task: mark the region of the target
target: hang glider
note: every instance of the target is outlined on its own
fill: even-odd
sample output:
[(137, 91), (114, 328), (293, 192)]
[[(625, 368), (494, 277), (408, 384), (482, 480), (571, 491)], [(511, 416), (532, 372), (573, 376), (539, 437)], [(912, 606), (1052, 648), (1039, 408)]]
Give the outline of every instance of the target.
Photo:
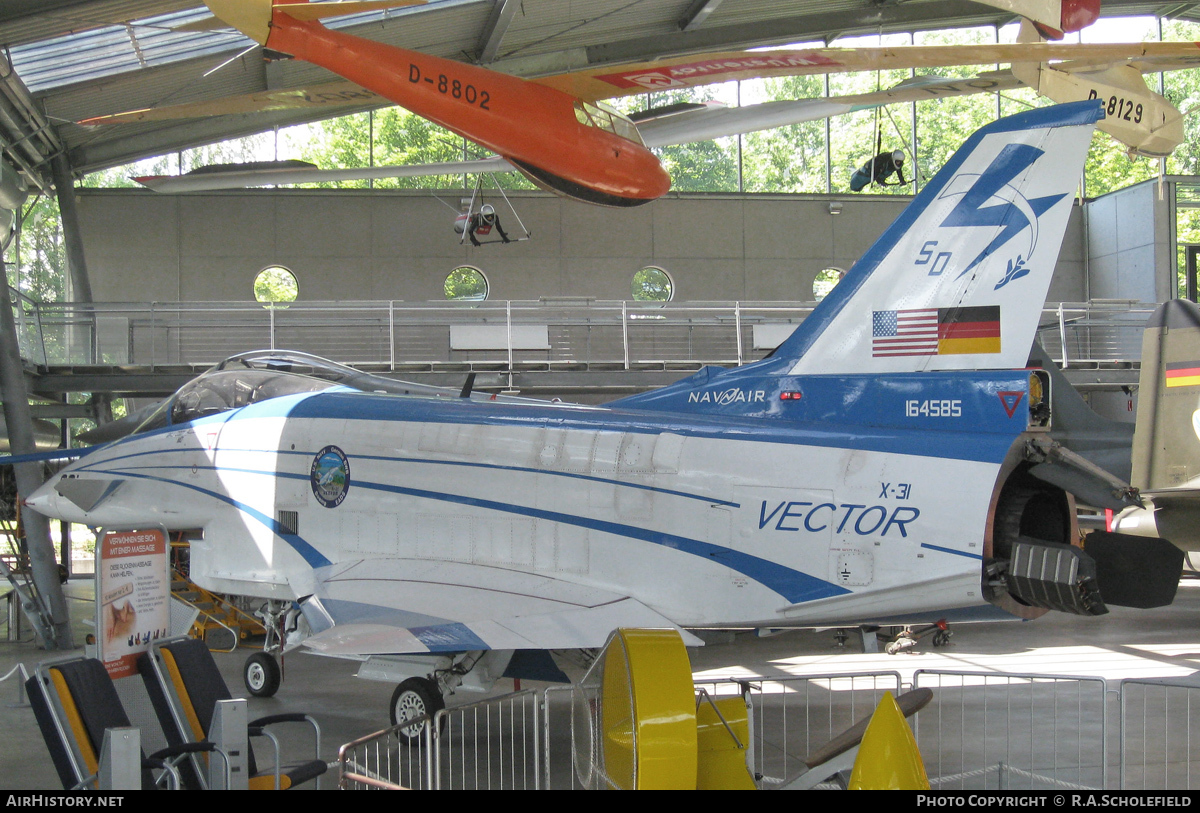
[[(1097, 97), (1112, 101), (1109, 117), (1099, 124), (1139, 154), (1166, 155), (1182, 140), (1182, 118), (1168, 102), (1145, 88), (1140, 71), (1200, 65), (1200, 47), (1195, 43), (1075, 44), (1035, 41), (993, 45), (799, 49), (678, 56), (647, 63), (602, 67), (527, 80), (479, 67), (389, 46), (329, 29), (309, 19), (319, 7), (323, 16), (348, 5), (207, 0), (212, 12), (268, 49), (325, 67), (347, 80), (320, 88), (261, 93), (230, 100), (152, 109), (87, 119), (80, 124), (97, 125), (298, 107), (368, 106), (388, 102), (397, 104), (493, 152), (540, 187), (586, 202), (614, 206), (640, 205), (667, 193), (671, 179), (649, 148), (796, 123), (896, 101), (996, 90), (1028, 83), (1057, 102)], [(690, 88), (729, 80), (876, 70), (917, 69), (1007, 62), (1015, 65), (1011, 73), (971, 80), (916, 82), (876, 94), (751, 105), (734, 112), (711, 107), (675, 117), (654, 112), (635, 120), (602, 105), (604, 100), (650, 91)], [(457, 171), (436, 165), (417, 174), (444, 174)]]

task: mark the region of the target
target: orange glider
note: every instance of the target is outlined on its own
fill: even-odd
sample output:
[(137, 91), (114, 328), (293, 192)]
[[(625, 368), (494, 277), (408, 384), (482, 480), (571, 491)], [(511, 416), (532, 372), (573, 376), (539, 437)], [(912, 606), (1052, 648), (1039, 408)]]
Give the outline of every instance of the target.
[(645, 204), (666, 194), (672, 181), (654, 154), (644, 146), (635, 124), (620, 114), (583, 101), (563, 91), (487, 69), (403, 49), (330, 30), (314, 20), (298, 19), (312, 11), (340, 7), (343, 15), (348, 4), (281, 3), (270, 0), (206, 0), (214, 15), (268, 48), (323, 67), (443, 127), (499, 154), (538, 186), (589, 203), (621, 207)]

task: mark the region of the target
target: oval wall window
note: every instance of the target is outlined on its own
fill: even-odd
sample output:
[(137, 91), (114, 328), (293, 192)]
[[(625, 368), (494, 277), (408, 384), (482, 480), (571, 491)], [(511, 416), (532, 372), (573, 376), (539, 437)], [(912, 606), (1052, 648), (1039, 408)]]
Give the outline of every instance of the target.
[(460, 301), (480, 301), (488, 299), (489, 285), (487, 279), (479, 269), (471, 266), (463, 266), (455, 269), (447, 276), (444, 285), (444, 295), (447, 300)]
[(824, 269), (817, 274), (813, 282), (813, 297), (814, 301), (821, 301), (838, 284), (845, 274), (844, 270), (834, 267)]
[(255, 299), (267, 307), (284, 307), (298, 298), (298, 282), (293, 272), (282, 266), (268, 266), (259, 272), (254, 279), (253, 288)]
[(664, 269), (654, 266), (650, 266), (642, 269), (633, 275), (631, 286), (632, 298), (637, 301), (658, 302), (667, 302), (672, 300), (674, 291), (673, 282), (670, 276)]

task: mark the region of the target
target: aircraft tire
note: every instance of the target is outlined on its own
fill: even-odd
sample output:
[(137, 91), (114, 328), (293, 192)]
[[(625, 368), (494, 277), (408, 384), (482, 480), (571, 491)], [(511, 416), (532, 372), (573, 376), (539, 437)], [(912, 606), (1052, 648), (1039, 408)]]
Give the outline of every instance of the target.
[[(432, 681), (421, 677), (414, 677), (406, 680), (399, 684), (393, 694), (389, 708), (391, 722), (393, 726), (418, 717), (427, 715), (431, 720), (436, 712), (446, 707), (444, 699), (436, 684)], [(398, 739), (403, 744), (409, 746), (419, 745), (428, 722), (417, 726), (413, 726), (400, 730)]]
[(266, 652), (258, 652), (247, 658), (244, 666), (243, 677), (246, 688), (254, 697), (270, 697), (275, 695), (281, 683), (281, 670), (275, 658)]

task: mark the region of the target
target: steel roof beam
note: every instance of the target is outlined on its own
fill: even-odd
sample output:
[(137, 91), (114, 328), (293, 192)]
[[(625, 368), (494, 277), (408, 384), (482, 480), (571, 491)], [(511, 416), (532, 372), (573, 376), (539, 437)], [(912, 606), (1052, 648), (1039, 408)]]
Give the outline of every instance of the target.
[(1198, 3), (1178, 3), (1159, 8), (1155, 11), (1155, 15), (1164, 19), (1176, 19), (1182, 17), (1195, 9)]
[(819, 40), (834, 34), (867, 34), (910, 30), (914, 28), (942, 28), (954, 26), (956, 20), (969, 21), (974, 25), (992, 24), (1009, 16), (1002, 13), (980, 15), (980, 5), (964, 0), (947, 0), (947, 2), (864, 7), (854, 11), (840, 11), (677, 32), (587, 47), (589, 65), (656, 59), (665, 54), (678, 54), (712, 50), (785, 44), (790, 42)]
[(496, 0), (484, 30), (480, 39), (478, 63), (486, 65), (494, 61), (498, 53), (501, 42), (511, 23), (520, 4), (515, 0)]
[(711, 13), (721, 4), (722, 0), (696, 0), (681, 19), (678, 26), (681, 31), (690, 31), (703, 25)]

